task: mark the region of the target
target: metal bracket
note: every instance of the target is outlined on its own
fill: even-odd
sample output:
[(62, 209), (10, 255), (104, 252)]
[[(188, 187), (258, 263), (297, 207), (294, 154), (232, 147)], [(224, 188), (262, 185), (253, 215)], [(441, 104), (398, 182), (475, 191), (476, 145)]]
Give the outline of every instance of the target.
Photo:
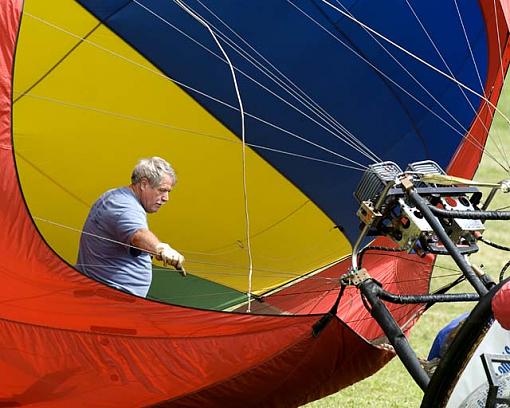
[(347, 273), (345, 274), (340, 277), (340, 281), (347, 285), (351, 285), (358, 286), (365, 281), (372, 278), (371, 277), (365, 268), (359, 268), (361, 269), (353, 270), (352, 269)]
[(406, 191), (408, 191), (415, 187), (413, 181), (412, 177), (410, 175), (404, 174), (403, 176), (399, 178), (399, 180), (402, 186), (405, 190)]
[(357, 213), (357, 215), (362, 222), (367, 225), (372, 225), (375, 220), (379, 219), (383, 216), (379, 211), (374, 208), (373, 204), (369, 201), (363, 201)]

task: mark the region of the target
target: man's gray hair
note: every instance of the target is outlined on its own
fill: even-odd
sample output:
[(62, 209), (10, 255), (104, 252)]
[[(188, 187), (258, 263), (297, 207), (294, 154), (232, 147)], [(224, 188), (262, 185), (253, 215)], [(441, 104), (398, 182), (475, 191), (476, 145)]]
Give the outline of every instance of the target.
[(142, 178), (146, 178), (151, 186), (152, 187), (158, 187), (164, 174), (167, 174), (171, 176), (175, 185), (177, 178), (174, 170), (167, 161), (159, 157), (152, 157), (150, 158), (144, 158), (139, 161), (133, 170), (131, 177), (131, 182), (134, 184), (141, 182)]

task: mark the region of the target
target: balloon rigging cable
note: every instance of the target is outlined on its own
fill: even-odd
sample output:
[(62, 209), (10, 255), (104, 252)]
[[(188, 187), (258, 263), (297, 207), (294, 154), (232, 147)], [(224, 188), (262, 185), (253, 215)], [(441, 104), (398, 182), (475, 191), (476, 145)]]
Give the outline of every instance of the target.
[[(239, 105), (239, 109), (232, 106), (211, 96), (197, 90), (189, 87), (181, 83), (170, 78), (172, 81), (184, 87), (225, 105), (231, 108), (239, 111), (241, 115), (241, 125), (242, 147), (243, 173), (244, 204), (246, 224), (246, 236), (248, 252), (249, 262), (249, 267), (248, 298), (248, 310), (250, 307), (252, 283), (253, 264), (251, 251), (250, 238), (249, 213), (248, 210), (248, 199), (246, 177), (246, 146), (251, 144), (246, 143), (245, 134), (245, 115), (252, 117), (254, 116), (244, 112), (244, 110), (235, 72), (236, 68), (233, 65), (231, 61), (223, 48), (220, 43), (214, 32), (207, 22), (179, 0), (174, 1), (189, 14), (208, 29), (213, 38), (223, 54), (227, 64), (228, 64), (231, 72), (238, 101)], [(357, 20), (353, 16), (349, 17), (366, 30), (372, 33), (381, 38), (402, 51), (416, 59), (435, 71), (441, 74), (451, 80), (455, 82), (461, 89), (465, 89), (474, 94), (480, 97), (488, 104), (501, 114), (506, 121), (509, 122), (508, 118), (489, 101), (485, 97), (480, 95), (455, 79), (453, 75), (449, 75), (432, 66), (432, 65), (421, 59), (410, 52), (404, 49), (393, 42)], [(95, 46), (111, 53), (123, 59), (135, 64), (137, 63), (128, 59), (110, 50), (104, 48), (87, 40), (83, 40)], [(342, 11), (325, 0), (321, 0), (326, 4), (334, 8), (341, 13), (345, 15)], [(453, 129), (458, 133), (461, 133), (442, 119), (441, 120)], [(304, 156), (296, 155), (302, 157), (322, 161), (322, 160)], [(266, 148), (270, 150), (276, 150), (271, 148), (260, 146), (256, 146), (262, 148)], [(500, 40), (498, 34), (498, 44), (501, 51)], [(30, 16), (35, 18), (48, 24), (50, 24), (34, 16)], [(149, 68), (145, 67), (140, 64), (136, 64), (148, 70)], [(134, 2), (138, 4), (145, 8), (145, 7), (136, 1)], [(283, 152), (281, 153), (294, 154), (290, 152)], [(467, 36), (464, 28), (464, 33), (468, 41)], [(336, 154), (345, 159), (347, 159), (339, 154)], [(334, 121), (340, 126), (337, 121), (333, 118)], [(368, 149), (369, 152), (375, 155), (375, 154)], [(316, 109), (323, 109), (320, 106)], [(357, 164), (364, 167), (362, 164), (356, 163)], [(501, 58), (500, 54), (500, 63), (502, 63)], [(472, 55), (471, 46), (470, 48), (471, 55)], [(154, 72), (160, 75), (162, 75), (158, 72)], [(31, 95), (27, 95), (30, 96), (35, 97), (37, 96)], [(233, 30), (227, 26), (232, 32)], [(479, 75), (477, 67), (477, 73), (479, 77)], [(310, 117), (306, 113), (305, 116)], [(30, 15), (30, 14), (25, 12), (25, 14)], [(60, 30), (65, 31), (65, 30), (59, 28)], [(478, 147), (483, 150), (483, 147)], [(227, 42), (223, 36), (222, 38)], [(190, 131), (185, 129), (184, 129), (184, 131)], [(337, 164), (332, 162), (331, 162), (331, 164)], [(505, 168), (506, 172), (509, 170)], [(310, 118), (312, 120), (317, 123), (316, 121)], [(231, 47), (233, 45), (229, 44)], [(309, 107), (312, 111), (313, 109)], [(324, 111), (326, 114), (328, 112)], [(266, 122), (262, 120), (265, 124)], [(278, 128), (275, 124), (274, 126)], [(319, 124), (320, 126), (325, 127), (323, 126)], [(292, 3), (288, 0), (292, 5)], [(494, 159), (496, 162), (498, 161)], [(498, 32), (499, 34), (499, 27)], [(167, 76), (164, 77), (168, 78)], [(459, 15), (460, 18), (460, 12)]]

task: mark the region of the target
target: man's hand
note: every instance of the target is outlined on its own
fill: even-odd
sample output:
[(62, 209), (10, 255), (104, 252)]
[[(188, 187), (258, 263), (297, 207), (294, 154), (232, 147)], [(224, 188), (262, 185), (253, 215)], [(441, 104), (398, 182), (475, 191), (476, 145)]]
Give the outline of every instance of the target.
[(162, 261), (164, 266), (170, 265), (179, 270), (182, 275), (186, 277), (186, 273), (183, 267), (183, 265), (185, 258), (178, 252), (165, 243), (159, 243), (156, 247), (156, 255), (157, 253), (156, 259)]

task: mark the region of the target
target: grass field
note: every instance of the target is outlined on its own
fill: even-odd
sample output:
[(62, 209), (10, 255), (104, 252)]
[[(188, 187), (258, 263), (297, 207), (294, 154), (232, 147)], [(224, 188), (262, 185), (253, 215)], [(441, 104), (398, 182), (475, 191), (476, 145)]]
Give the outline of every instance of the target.
[[(422, 392), (409, 375), (398, 358), (394, 358), (387, 366), (371, 377), (335, 394), (306, 405), (307, 408), (359, 407), (396, 408), (412, 408), (419, 407), (423, 396)], [(411, 331), (410, 342), (420, 357), (426, 357), (431, 344), (438, 330), (455, 317), (465, 311), (471, 310), (474, 305), (466, 303), (457, 303), (453, 304), (437, 304), (426, 312)], [(506, 162), (505, 154), (510, 155), (510, 125), (498, 114), (492, 126), (486, 150), (502, 163)], [(484, 265), (484, 270), (497, 280), (502, 267), (510, 258), (510, 253), (496, 250), (482, 244), (480, 251), (471, 257), (472, 264)], [(481, 165), (475, 177), (476, 180), (496, 182), (510, 177), (488, 154), (484, 154)], [(510, 234), (508, 221), (490, 222), (486, 224), (485, 238), (504, 245), (510, 245)], [(432, 287), (438, 287), (453, 278), (444, 276), (453, 273), (450, 269), (457, 269), (454, 263), (442, 257), (436, 264), (432, 281)], [(507, 117), (510, 116), (510, 86), (506, 85), (498, 105)], [(510, 206), (510, 193), (505, 195), (499, 192), (491, 208), (499, 208)], [(457, 290), (474, 292), (469, 285), (464, 284)], [(483, 190), (485, 194), (489, 190)]]

